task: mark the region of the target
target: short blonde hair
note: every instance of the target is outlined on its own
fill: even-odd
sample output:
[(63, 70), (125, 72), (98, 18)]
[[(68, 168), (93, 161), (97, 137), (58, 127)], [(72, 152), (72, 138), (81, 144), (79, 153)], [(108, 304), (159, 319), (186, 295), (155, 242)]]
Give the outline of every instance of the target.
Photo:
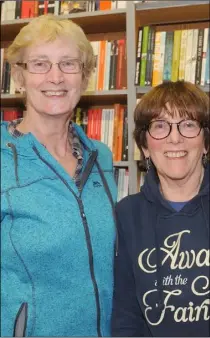
[(94, 55), (92, 46), (81, 27), (76, 24), (72, 21), (67, 19), (62, 19), (58, 16), (50, 14), (47, 15), (43, 15), (35, 18), (28, 24), (22, 28), (12, 43), (9, 47), (7, 51), (7, 58), (10, 63), (14, 64), (18, 62), (22, 62), (24, 51), (25, 48), (34, 44), (41, 40), (42, 41), (50, 42), (60, 37), (67, 37), (73, 41), (76, 45), (78, 49), (81, 54), (81, 59), (84, 65), (83, 75), (84, 79), (88, 80), (93, 70), (94, 66)]

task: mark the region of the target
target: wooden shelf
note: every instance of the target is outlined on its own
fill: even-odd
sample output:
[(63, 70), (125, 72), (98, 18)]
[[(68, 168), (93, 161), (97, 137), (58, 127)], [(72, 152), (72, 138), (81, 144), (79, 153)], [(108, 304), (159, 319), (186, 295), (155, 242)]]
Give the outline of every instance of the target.
[(208, 21), (210, 16), (209, 11), (209, 1), (188, 1), (183, 0), (179, 1), (158, 1), (158, 3), (138, 3), (136, 6), (137, 11), (136, 12), (136, 19), (139, 26), (149, 25), (156, 24), (156, 25), (166, 23), (177, 23), (199, 21)]
[[(149, 86), (143, 87), (137, 86), (136, 89), (136, 93), (140, 95), (142, 95), (149, 92), (153, 87)], [(208, 85), (204, 86), (199, 86), (201, 90), (202, 89), (204, 92), (209, 93), (210, 91), (210, 86)]]
[(118, 161), (120, 162), (115, 162), (112, 164), (116, 167), (128, 167), (129, 166), (129, 162), (127, 161)]
[[(86, 105), (111, 105), (115, 103), (120, 103), (125, 104), (127, 100), (127, 90), (110, 90), (106, 91), (102, 91), (86, 92), (81, 98), (81, 106)], [(22, 94), (13, 94), (15, 95), (7, 94), (1, 94), (1, 105), (2, 107), (6, 107), (18, 105), (23, 104), (23, 98)]]
[[(110, 11), (109, 10), (90, 12), (85, 12), (66, 15), (60, 15), (61, 20), (64, 18), (72, 20), (83, 28), (86, 34), (106, 33), (113, 32), (126, 32), (126, 9), (117, 9)], [(29, 23), (33, 19), (29, 18), (27, 19), (10, 20), (1, 22), (1, 41), (3, 45), (7, 41), (12, 41), (19, 32), (22, 27)]]

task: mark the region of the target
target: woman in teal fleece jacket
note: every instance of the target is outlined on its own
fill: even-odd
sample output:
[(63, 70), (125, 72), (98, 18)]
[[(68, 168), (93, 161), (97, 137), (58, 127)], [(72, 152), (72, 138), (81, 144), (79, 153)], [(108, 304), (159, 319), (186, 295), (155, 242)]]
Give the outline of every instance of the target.
[(12, 74), (18, 89), (25, 93), (27, 112), (23, 119), (1, 124), (1, 163), (2, 167), (1, 198), (1, 320), (1, 336), (109, 336), (113, 283), (113, 264), (115, 233), (115, 225), (113, 213), (116, 196), (116, 188), (113, 175), (111, 151), (102, 143), (88, 139), (80, 127), (71, 122), (73, 111), (87, 85), (89, 78), (94, 66), (94, 57), (92, 47), (81, 28), (70, 20), (61, 20), (54, 16), (48, 15), (35, 18), (21, 30), (8, 50), (8, 59), (12, 67)]

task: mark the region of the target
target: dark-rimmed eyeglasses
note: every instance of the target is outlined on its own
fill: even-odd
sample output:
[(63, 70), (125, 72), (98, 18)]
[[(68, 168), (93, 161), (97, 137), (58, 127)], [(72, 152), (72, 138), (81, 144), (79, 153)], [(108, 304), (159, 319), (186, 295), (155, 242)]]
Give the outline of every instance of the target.
[(169, 136), (172, 130), (172, 124), (176, 125), (178, 130), (180, 134), (181, 135), (186, 138), (194, 138), (198, 136), (199, 135), (202, 128), (203, 127), (199, 121), (195, 120), (186, 119), (176, 123), (171, 123), (167, 121), (163, 120), (157, 120), (150, 122), (146, 128), (146, 129), (152, 138), (159, 140), (163, 139)]
[(61, 72), (69, 74), (75, 74), (79, 73), (83, 70), (84, 66), (83, 62), (80, 60), (75, 58), (71, 58), (71, 59), (64, 60), (57, 63), (53, 63), (47, 60), (30, 60), (26, 62), (21, 63), (21, 62), (16, 63), (17, 66), (21, 66), (22, 68), (27, 69), (27, 71), (33, 74), (44, 74), (48, 73), (51, 69), (53, 64), (54, 65), (58, 65), (59, 68)]

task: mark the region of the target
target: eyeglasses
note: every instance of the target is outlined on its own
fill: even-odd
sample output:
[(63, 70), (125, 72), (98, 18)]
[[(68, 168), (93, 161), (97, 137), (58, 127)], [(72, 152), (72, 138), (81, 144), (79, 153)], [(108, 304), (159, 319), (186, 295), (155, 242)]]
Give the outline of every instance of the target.
[(183, 120), (177, 123), (169, 123), (168, 121), (162, 120), (156, 120), (151, 122), (150, 122), (146, 129), (149, 133), (152, 138), (159, 140), (163, 139), (167, 137), (168, 137), (171, 132), (173, 124), (177, 125), (177, 128), (179, 132), (183, 137), (188, 138), (194, 138), (198, 136), (203, 126), (196, 120)]
[(73, 59), (69, 59), (61, 61), (57, 63), (53, 63), (47, 60), (31, 60), (24, 63), (19, 62), (15, 64), (18, 66), (21, 66), (29, 72), (35, 74), (44, 74), (48, 73), (51, 69), (53, 64), (54, 65), (58, 65), (59, 69), (64, 73), (71, 74), (75, 74), (81, 72), (84, 66), (84, 65), (81, 60), (75, 59), (71, 58)]

